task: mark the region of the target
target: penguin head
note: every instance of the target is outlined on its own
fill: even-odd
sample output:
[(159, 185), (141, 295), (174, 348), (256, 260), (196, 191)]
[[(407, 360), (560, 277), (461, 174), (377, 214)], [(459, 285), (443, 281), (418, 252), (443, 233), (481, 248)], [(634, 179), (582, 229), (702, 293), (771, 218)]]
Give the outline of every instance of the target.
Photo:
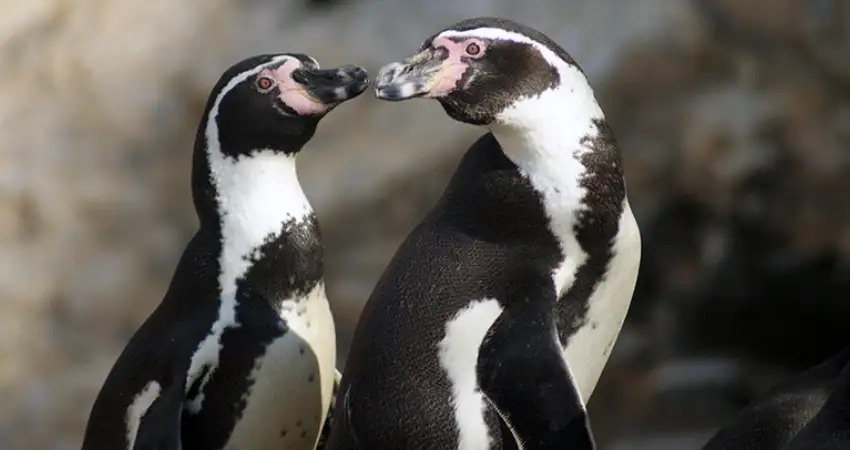
[(317, 61), (308, 55), (293, 53), (260, 55), (245, 59), (233, 65), (224, 72), (210, 95), (206, 110), (206, 119), (199, 131), (205, 134), (206, 145), (217, 145), (225, 156), (236, 157), (264, 150), (273, 150), (285, 153), (296, 153), (312, 137), (321, 118), (338, 105), (361, 94), (368, 85), (368, 74), (363, 68), (352, 65), (321, 70)]
[(508, 20), (484, 17), (465, 20), (443, 30), (425, 40), (418, 53), (406, 59), (383, 66), (375, 77), (374, 92), (380, 100), (399, 101), (415, 98), (436, 98), (450, 117), (462, 122), (478, 125), (493, 125), (498, 124), (522, 126), (523, 118), (512, 112), (524, 101), (530, 99), (539, 101), (554, 91), (559, 101), (568, 100), (558, 91), (565, 87), (569, 89), (573, 83), (587, 84), (581, 69), (569, 54), (541, 32)]

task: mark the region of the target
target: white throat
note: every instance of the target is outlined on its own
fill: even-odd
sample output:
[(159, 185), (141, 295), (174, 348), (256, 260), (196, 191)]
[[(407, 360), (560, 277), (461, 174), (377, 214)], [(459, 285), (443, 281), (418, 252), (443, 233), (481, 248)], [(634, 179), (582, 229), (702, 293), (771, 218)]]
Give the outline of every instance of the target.
[[(593, 150), (584, 143), (585, 139), (595, 137), (598, 133), (595, 121), (603, 120), (604, 116), (584, 75), (574, 67), (565, 65), (558, 67), (562, 80), (558, 87), (547, 90), (538, 96), (528, 97), (516, 102), (500, 114), (490, 128), (508, 158), (512, 160), (543, 197), (544, 207), (551, 222), (552, 230), (561, 243), (563, 251), (571, 258), (579, 257), (584, 252), (574, 251), (576, 246), (574, 229), (578, 215), (584, 207), (582, 202), (586, 194), (581, 182), (587, 171), (581, 160), (582, 155)], [(572, 283), (568, 282), (557, 285), (559, 295), (563, 286)], [(583, 261), (575, 261), (579, 266)]]
[(209, 159), (211, 176), (217, 191), (218, 211), (221, 222), (222, 243), (220, 283), (223, 296), (235, 291), (237, 279), (243, 276), (251, 263), (250, 259), (268, 239), (280, 235), (285, 226), (301, 222), (308, 218), (312, 210), (298, 180), (296, 170), (296, 157), (268, 150), (263, 150), (238, 159), (224, 158), (219, 151), (216, 156), (211, 150)]

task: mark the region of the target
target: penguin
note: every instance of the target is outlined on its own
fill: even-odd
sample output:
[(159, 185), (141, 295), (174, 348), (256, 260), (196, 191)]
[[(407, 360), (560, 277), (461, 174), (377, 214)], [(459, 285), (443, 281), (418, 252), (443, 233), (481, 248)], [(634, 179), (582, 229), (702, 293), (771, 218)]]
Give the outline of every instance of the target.
[(489, 130), (469, 147), (435, 206), (401, 243), (368, 299), (356, 327), (341, 382), (326, 449), (494, 449), (593, 448), (588, 438), (563, 443), (586, 419), (586, 405), (626, 318), (637, 277), (641, 251), (640, 232), (628, 201), (620, 151), (585, 75), (570, 55), (541, 32), (509, 20), (489, 17), (466, 19), (427, 38), (416, 55), (381, 67), (372, 86), (377, 99), (396, 102), (416, 98), (436, 99), (450, 118)]
[(797, 433), (792, 441), (786, 446), (785, 450), (822, 450), (845, 449), (850, 448), (850, 364), (843, 367), (843, 369), (835, 381), (832, 391), (817, 414)]
[[(830, 358), (782, 383), (736, 415), (730, 423), (723, 427), (703, 446), (703, 450), (778, 450), (830, 448), (850, 448), (850, 395), (850, 346)], [(834, 443), (828, 439), (840, 439)], [(831, 446), (839, 442), (843, 445)]]
[(192, 162), (191, 189), (200, 227), (184, 250), (162, 301), (130, 339), (110, 371), (92, 406), (84, 435), (82, 450), (313, 450), (323, 426), (337, 375), (335, 329), (323, 281), (324, 262), (320, 226), (296, 175), (296, 157), (313, 136), (320, 120), (338, 105), (361, 94), (369, 86), (366, 70), (353, 66), (321, 70), (313, 57), (297, 53), (255, 55), (227, 68), (211, 91), (197, 132)]

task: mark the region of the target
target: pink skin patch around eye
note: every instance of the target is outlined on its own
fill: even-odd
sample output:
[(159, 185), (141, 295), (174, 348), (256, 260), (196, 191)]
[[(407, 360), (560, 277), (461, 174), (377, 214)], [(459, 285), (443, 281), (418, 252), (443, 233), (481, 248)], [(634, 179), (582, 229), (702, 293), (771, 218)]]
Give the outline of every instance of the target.
[(317, 114), (326, 112), (329, 108), (329, 106), (312, 100), (304, 87), (294, 81), (291, 77), (292, 72), (296, 69), (302, 66), (301, 62), (295, 59), (290, 59), (276, 69), (267, 69), (262, 71), (258, 76), (268, 76), (276, 81), (280, 91), (279, 98), (288, 106), (299, 114), (304, 116)]
[[(439, 76), (439, 81), (429, 92), (429, 96), (437, 96), (446, 95), (458, 87), (457, 85), (468, 68), (468, 64), (461, 59), (463, 57), (476, 57), (466, 55), (465, 48), (469, 43), (468, 41), (456, 42), (450, 39), (444, 37), (435, 39), (432, 43), (433, 48), (445, 47), (448, 51), (449, 56), (443, 63), (443, 68)], [(483, 53), (484, 47), (479, 42)]]

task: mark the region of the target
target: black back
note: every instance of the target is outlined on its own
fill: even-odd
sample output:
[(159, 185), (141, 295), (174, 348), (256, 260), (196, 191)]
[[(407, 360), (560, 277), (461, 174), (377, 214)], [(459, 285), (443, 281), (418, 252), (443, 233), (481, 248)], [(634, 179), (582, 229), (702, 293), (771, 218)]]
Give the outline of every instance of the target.
[[(189, 367), (190, 358), (198, 344), (206, 335), (217, 314), (217, 288), (216, 279), (218, 268), (215, 246), (210, 246), (218, 240), (203, 230), (191, 240), (178, 264), (174, 277), (163, 301), (154, 311), (131, 338), (108, 375), (96, 399), (89, 418), (82, 449), (98, 450), (117, 447), (118, 443), (125, 443), (125, 412), (137, 394), (151, 381), (158, 382), (166, 394), (161, 398), (168, 401), (155, 402), (146, 418), (141, 423), (139, 435), (143, 435), (146, 429), (176, 430), (179, 437), (180, 413), (184, 399), (182, 387)], [(153, 433), (149, 439), (152, 448), (172, 449), (172, 433)], [(180, 301), (181, 298), (194, 298), (196, 302)], [(182, 282), (189, 279), (198, 280), (194, 284)], [(142, 441), (137, 438), (137, 447), (142, 448)]]

